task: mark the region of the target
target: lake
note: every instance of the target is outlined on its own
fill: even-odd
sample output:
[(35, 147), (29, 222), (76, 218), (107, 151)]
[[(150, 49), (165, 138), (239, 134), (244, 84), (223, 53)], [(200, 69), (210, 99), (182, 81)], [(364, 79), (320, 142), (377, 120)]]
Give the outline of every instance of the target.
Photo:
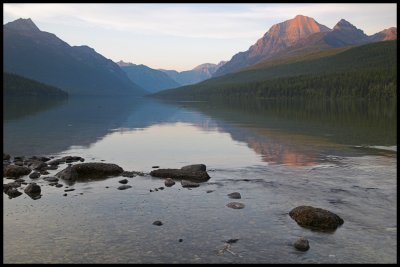
[[(397, 259), (397, 103), (367, 103), (360, 101), (257, 101), (246, 99), (209, 102), (166, 102), (145, 98), (112, 98), (69, 97), (68, 99), (4, 99), (3, 136), (4, 152), (14, 157), (40, 155), (58, 158), (65, 156), (81, 156), (88, 162), (101, 162), (114, 163), (129, 171), (141, 171), (148, 175), (127, 178), (132, 188), (117, 191), (122, 176), (96, 181), (78, 182), (58, 188), (51, 186), (41, 177), (34, 180), (42, 189), (42, 198), (34, 200), (25, 194), (11, 199), (3, 193), (3, 263), (395, 263)], [(302, 228), (287, 213), (299, 205), (308, 205), (329, 210), (343, 218), (344, 224), (332, 233), (324, 233)], [(176, 168), (195, 163), (204, 163), (211, 178), (196, 188), (183, 188), (179, 181), (173, 187), (164, 187), (164, 179), (148, 176), (154, 165), (163, 168)], [(306, 252), (297, 251), (292, 244), (300, 237), (308, 238), (311, 248)], [(232, 201), (241, 202), (246, 206), (239, 210), (228, 208), (227, 204)], [(227, 252), (221, 253), (228, 239), (238, 239)], [(239, 191), (241, 199), (230, 199), (227, 194)], [(67, 166), (63, 163), (58, 170), (48, 171), (53, 175)], [(163, 222), (162, 227), (151, 224), (157, 219)], [(63, 196), (66, 186), (75, 190)], [(14, 180), (3, 178), (3, 184)], [(25, 175), (26, 182), (34, 181)]]

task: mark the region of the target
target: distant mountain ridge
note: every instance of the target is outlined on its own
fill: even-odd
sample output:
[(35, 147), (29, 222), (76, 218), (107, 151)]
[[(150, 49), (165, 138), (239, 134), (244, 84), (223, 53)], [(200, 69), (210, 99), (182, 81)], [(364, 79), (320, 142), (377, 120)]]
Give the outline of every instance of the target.
[(121, 60), (117, 63), (123, 71), (129, 76), (127, 77), (150, 93), (154, 93), (162, 90), (179, 87), (181, 85), (171, 78), (165, 73), (159, 70), (153, 69), (149, 67), (142, 64), (138, 65), (131, 63), (125, 62)]
[(364, 44), (386, 40), (393, 40), (397, 39), (397, 29), (393, 27), (369, 36), (346, 20), (342, 19), (331, 29), (318, 23), (312, 18), (303, 15), (299, 15), (294, 18), (272, 26), (267, 33), (246, 51), (238, 53), (232, 57), (232, 59), (214, 73), (213, 77), (220, 76), (228, 73), (235, 72), (246, 67), (250, 66), (271, 58), (277, 58), (288, 54), (292, 54), (323, 50), (333, 48)]
[(170, 76), (168, 77), (170, 77), (177, 82), (182, 85), (188, 85), (197, 83), (205, 80), (211, 78), (214, 73), (222, 66), (226, 63), (226, 61), (222, 61), (217, 64), (209, 63), (205, 63), (198, 66), (197, 66), (191, 70), (179, 72), (175, 70), (171, 70), (159, 69), (160, 71), (164, 72)]
[(70, 94), (93, 95), (142, 95), (147, 94), (147, 91), (131, 81), (118, 65), (111, 60), (106, 58), (88, 46), (71, 46), (60, 39), (54, 34), (42, 31), (35, 25), (31, 19), (18, 19), (3, 25), (3, 32), (4, 58), (3, 65), (4, 71), (14, 73), (54, 86), (61, 88)]

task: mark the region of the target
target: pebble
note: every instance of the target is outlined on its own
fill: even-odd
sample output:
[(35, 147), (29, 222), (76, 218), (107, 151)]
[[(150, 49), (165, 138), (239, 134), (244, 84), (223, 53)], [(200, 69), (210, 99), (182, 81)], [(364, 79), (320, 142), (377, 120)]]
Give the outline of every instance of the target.
[(160, 226), (164, 224), (160, 221), (154, 221), (153, 224), (154, 225)]

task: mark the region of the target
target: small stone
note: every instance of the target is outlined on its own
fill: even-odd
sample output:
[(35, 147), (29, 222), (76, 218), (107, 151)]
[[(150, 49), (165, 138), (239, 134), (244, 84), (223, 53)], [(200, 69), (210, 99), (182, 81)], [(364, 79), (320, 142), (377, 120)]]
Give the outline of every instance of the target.
[(67, 196), (67, 193), (66, 193), (64, 194), (63, 195), (63, 196)]
[(154, 191), (150, 189), (149, 191), (152, 192)]
[(123, 184), (127, 184), (128, 182), (128, 180), (126, 179), (122, 179), (124, 180), (120, 180), (119, 183)]
[(159, 166), (152, 166), (152, 168), (159, 168)]
[(59, 184), (59, 183), (54, 186), (58, 188), (60, 187), (63, 187), (63, 184)]
[(158, 191), (158, 189), (156, 188), (153, 190)]
[(65, 189), (64, 192), (74, 191), (76, 189), (73, 188), (69, 188), (71, 189)]
[(183, 242), (183, 239), (180, 239), (177, 241), (182, 242)]
[(161, 190), (164, 190), (164, 187), (160, 187), (157, 189)]
[(30, 174), (29, 177), (29, 178), (34, 179), (36, 179), (40, 177), (40, 173), (38, 172), (34, 172)]
[(238, 192), (234, 192), (227, 195), (229, 196), (229, 197), (233, 199), (241, 199), (241, 194)]
[(154, 221), (153, 224), (154, 225), (160, 226), (164, 224), (160, 221)]
[(109, 188), (109, 186), (104, 187), (107, 188)]
[(46, 175), (50, 173), (49, 172), (45, 170), (44, 170), (40, 171), (41, 176), (42, 175)]
[(175, 183), (175, 181), (174, 180), (170, 178), (166, 178), (164, 184), (166, 185), (164, 186), (170, 187), (174, 185)]
[(301, 237), (301, 238), (297, 240), (294, 244), (294, 247), (298, 250), (302, 251), (306, 251), (310, 248), (308, 240), (303, 237)]
[(117, 188), (119, 190), (123, 190), (133, 187), (129, 185), (122, 185)]
[(232, 203), (228, 203), (226, 206), (233, 209), (242, 209), (246, 206), (242, 203), (236, 202), (230, 202)]
[(210, 193), (215, 191), (214, 190), (207, 190), (206, 193)]

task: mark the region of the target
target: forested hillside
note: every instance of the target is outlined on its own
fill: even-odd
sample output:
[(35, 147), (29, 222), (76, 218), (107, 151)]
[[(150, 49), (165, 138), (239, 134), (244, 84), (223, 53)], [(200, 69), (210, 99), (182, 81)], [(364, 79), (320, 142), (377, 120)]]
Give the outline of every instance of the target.
[(198, 84), (159, 92), (153, 96), (164, 98), (192, 100), (206, 100), (218, 97), (276, 98), (289, 97), (347, 98), (351, 97), (380, 99), (393, 98), (397, 96), (397, 40), (393, 41), (387, 41), (347, 48), (341, 48), (295, 56), (283, 59), (267, 60), (242, 71), (211, 79)]

